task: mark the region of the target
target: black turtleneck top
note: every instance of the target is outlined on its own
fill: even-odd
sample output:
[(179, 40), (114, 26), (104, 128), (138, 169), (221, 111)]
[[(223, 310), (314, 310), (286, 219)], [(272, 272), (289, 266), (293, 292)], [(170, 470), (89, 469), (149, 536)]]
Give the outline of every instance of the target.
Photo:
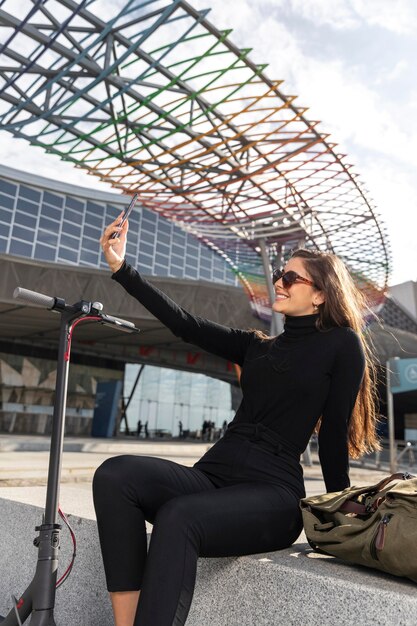
[(262, 339), (255, 332), (230, 328), (190, 314), (151, 284), (129, 265), (125, 263), (112, 277), (178, 337), (211, 353), (242, 366), (241, 383), (243, 399), (232, 422), (262, 423), (294, 445), (301, 453), (305, 450), (318, 419), (322, 417), (318, 440), (320, 461), (327, 491), (338, 491), (350, 486), (349, 473), (347, 435), (349, 421), (364, 373), (365, 359), (360, 340), (354, 330), (348, 327), (334, 327), (322, 332), (316, 328), (317, 314), (298, 316), (285, 316), (284, 331), (275, 338)]

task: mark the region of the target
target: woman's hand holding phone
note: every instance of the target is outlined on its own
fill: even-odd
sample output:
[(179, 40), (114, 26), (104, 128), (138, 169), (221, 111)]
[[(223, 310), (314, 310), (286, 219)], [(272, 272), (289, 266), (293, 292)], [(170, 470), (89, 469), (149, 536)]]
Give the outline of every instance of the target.
[[(123, 264), (126, 252), (126, 240), (128, 229), (128, 220), (125, 221), (122, 226), (119, 226), (124, 212), (122, 212), (105, 230), (100, 240), (100, 243), (106, 260), (112, 272), (117, 272)], [(118, 237), (111, 238), (116, 233)]]

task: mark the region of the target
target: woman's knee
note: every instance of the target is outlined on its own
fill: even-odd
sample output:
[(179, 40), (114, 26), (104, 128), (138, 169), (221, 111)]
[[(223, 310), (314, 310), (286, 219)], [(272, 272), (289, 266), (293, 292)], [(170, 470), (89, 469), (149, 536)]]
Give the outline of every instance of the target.
[(93, 493), (101, 488), (108, 489), (123, 484), (125, 481), (126, 477), (129, 473), (130, 461), (132, 457), (131, 455), (122, 455), (120, 456), (112, 457), (104, 461), (96, 470), (93, 477)]

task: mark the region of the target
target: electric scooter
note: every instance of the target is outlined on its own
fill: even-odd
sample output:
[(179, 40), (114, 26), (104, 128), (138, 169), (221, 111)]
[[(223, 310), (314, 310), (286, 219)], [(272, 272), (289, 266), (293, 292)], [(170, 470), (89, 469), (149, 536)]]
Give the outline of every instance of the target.
[[(19, 598), (12, 595), (13, 606), (6, 617), (0, 618), (1, 626), (20, 626), (31, 616), (30, 626), (56, 626), (54, 614), (56, 588), (66, 581), (71, 571), (75, 555), (75, 536), (65, 516), (60, 510), (58, 504), (63, 445), (70, 351), (73, 332), (78, 323), (90, 321), (112, 326), (124, 332), (135, 333), (140, 332), (132, 322), (103, 313), (103, 305), (98, 302), (90, 302), (82, 300), (71, 305), (66, 304), (65, 299), (49, 296), (18, 287), (14, 290), (14, 297), (23, 302), (40, 305), (61, 315), (55, 397), (51, 438), (45, 510), (41, 524), (34, 529), (40, 534), (32, 541), (38, 550), (37, 565), (33, 579)], [(62, 577), (57, 581), (58, 559), (61, 525), (57, 523), (58, 513), (69, 527), (74, 547), (72, 562)]]

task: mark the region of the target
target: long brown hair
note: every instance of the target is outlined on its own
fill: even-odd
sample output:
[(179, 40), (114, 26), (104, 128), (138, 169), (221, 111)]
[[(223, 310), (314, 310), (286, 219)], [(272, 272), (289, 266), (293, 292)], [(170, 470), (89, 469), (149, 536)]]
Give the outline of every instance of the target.
[[(291, 257), (301, 258), (306, 270), (317, 288), (325, 294), (325, 301), (319, 305), (317, 310), (319, 315), (316, 325), (319, 330), (324, 330), (336, 326), (350, 327), (356, 332), (361, 342), (365, 357), (365, 369), (363, 378), (350, 419), (348, 433), (348, 444), (349, 454), (353, 459), (375, 450), (381, 449), (376, 431), (378, 399), (377, 392), (377, 370), (375, 364), (375, 356), (364, 336), (364, 319), (365, 313), (372, 313), (364, 295), (355, 284), (353, 279), (344, 263), (337, 255), (328, 252), (299, 248), (292, 252)], [(320, 431), (321, 417), (317, 424), (315, 431)]]

